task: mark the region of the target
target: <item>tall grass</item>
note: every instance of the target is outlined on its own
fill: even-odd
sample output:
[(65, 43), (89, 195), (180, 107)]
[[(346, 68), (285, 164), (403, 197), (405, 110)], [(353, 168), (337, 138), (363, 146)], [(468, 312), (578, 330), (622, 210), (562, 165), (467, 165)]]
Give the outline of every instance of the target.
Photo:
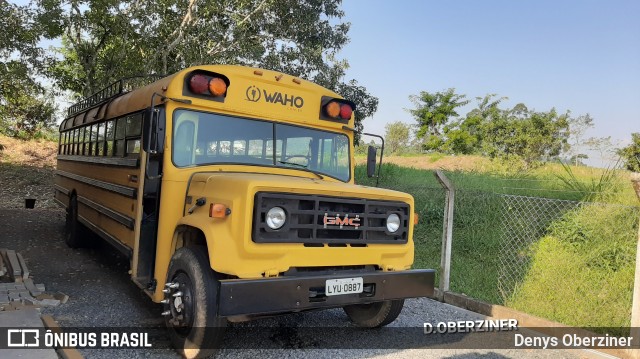
[(627, 335), (630, 322), (631, 301), (634, 281), (636, 237), (639, 211), (635, 208), (618, 205), (586, 204), (567, 213), (551, 225), (548, 234), (530, 246), (531, 266), (525, 277), (506, 304), (511, 307), (539, 316), (555, 320), (568, 325), (583, 327), (601, 327), (597, 330), (619, 335)]
[(600, 176), (594, 177), (587, 180), (579, 179), (570, 165), (560, 162), (564, 173), (554, 174), (564, 185), (569, 190), (580, 194), (584, 200), (591, 201), (601, 199), (605, 199), (618, 191), (620, 187), (618, 174), (615, 169), (618, 165), (618, 162), (612, 166), (608, 167), (601, 172)]

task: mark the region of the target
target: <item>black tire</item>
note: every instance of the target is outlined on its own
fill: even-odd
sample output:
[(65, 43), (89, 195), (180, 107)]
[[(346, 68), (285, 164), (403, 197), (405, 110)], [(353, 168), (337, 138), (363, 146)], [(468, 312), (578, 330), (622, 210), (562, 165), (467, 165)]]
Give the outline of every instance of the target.
[[(184, 358), (202, 358), (214, 354), (221, 344), (227, 324), (227, 320), (218, 316), (218, 299), (219, 275), (210, 268), (209, 261), (204, 248), (196, 247), (184, 247), (177, 250), (172, 257), (166, 283), (179, 283), (179, 287), (167, 296), (170, 300), (170, 304), (165, 304), (165, 310), (171, 310), (171, 315), (165, 316), (165, 320), (173, 346)], [(173, 295), (178, 291), (182, 292), (181, 300), (183, 307), (179, 312), (176, 307)], [(180, 323), (174, 322), (179, 315), (183, 316)]]
[(82, 246), (84, 241), (83, 238), (87, 236), (87, 232), (82, 224), (78, 220), (78, 211), (77, 196), (73, 194), (69, 202), (69, 206), (67, 209), (66, 222), (66, 226), (65, 243), (71, 248), (78, 248)]
[(351, 320), (360, 327), (373, 328), (381, 327), (391, 323), (398, 317), (402, 310), (404, 303), (404, 299), (396, 300), (378, 302), (367, 304), (360, 304), (345, 306), (343, 309)]

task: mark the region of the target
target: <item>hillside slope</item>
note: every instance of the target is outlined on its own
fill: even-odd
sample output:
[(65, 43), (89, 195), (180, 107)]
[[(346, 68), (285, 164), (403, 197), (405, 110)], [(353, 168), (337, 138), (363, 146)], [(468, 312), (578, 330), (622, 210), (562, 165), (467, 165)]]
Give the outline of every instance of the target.
[(36, 208), (56, 207), (53, 198), (53, 176), (55, 168), (55, 160), (58, 146), (55, 142), (43, 140), (23, 141), (0, 135), (0, 208), (25, 208), (25, 198), (36, 198)]

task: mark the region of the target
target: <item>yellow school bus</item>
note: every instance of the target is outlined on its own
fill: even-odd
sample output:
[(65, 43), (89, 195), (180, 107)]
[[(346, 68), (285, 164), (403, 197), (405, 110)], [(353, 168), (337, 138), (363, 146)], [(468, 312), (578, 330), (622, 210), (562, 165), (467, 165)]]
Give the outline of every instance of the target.
[[(55, 185), (55, 200), (67, 210), (67, 244), (72, 247), (82, 246), (90, 230), (120, 250), (130, 259), (132, 280), (154, 301), (165, 304), (164, 316), (174, 345), (187, 358), (207, 355), (220, 344), (225, 324), (278, 314), (342, 306), (350, 319), (362, 327), (378, 327), (390, 323), (400, 314), (405, 298), (429, 296), (433, 294), (434, 270), (410, 270), (414, 258), (413, 227), (415, 220), (413, 197), (405, 193), (354, 184), (354, 104), (335, 93), (314, 83), (273, 71), (238, 66), (206, 65), (189, 68), (164, 78), (152, 78), (149, 85), (134, 86), (144, 79), (123, 79), (72, 106), (61, 126)], [(369, 149), (368, 172), (375, 170), (376, 153)]]

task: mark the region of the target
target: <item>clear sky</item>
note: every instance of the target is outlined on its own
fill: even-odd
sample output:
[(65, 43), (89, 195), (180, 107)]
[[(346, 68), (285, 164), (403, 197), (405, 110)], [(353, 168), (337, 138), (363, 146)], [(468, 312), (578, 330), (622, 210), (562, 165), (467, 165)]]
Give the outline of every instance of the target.
[(408, 96), (424, 91), (434, 92), (452, 88), (472, 99), (490, 93), (510, 98), (504, 105), (511, 106), (521, 102), (535, 110), (546, 111), (554, 107), (561, 112), (568, 110), (575, 116), (588, 113), (594, 118), (595, 128), (587, 136), (610, 137), (628, 145), (631, 132), (640, 132), (640, 1), (546, 0), (511, 1), (505, 0), (455, 0), (451, 1), (387, 0), (345, 0), (342, 5), (346, 15), (344, 20), (351, 23), (349, 34), (351, 41), (339, 54), (351, 63), (345, 79), (355, 78), (379, 99), (378, 113), (364, 121), (366, 131), (383, 134), (386, 123), (398, 120), (408, 123), (416, 123), (404, 108), (413, 108)]

